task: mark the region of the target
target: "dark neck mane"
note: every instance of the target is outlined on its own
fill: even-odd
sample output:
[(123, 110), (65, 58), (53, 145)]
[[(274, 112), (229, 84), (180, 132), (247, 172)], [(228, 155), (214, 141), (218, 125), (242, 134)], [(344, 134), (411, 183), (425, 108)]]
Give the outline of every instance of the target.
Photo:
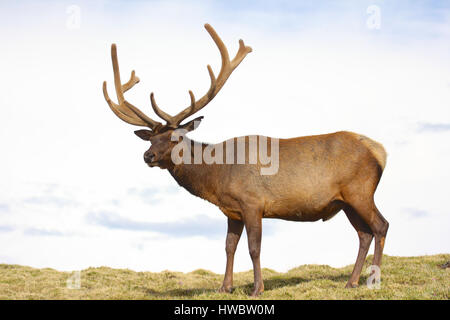
[(214, 176), (216, 165), (208, 165), (204, 163), (200, 164), (194, 164), (194, 154), (193, 143), (201, 144), (202, 152), (210, 144), (206, 143), (196, 142), (185, 137), (185, 141), (191, 144), (191, 164), (187, 164), (183, 163), (175, 165), (171, 168), (168, 169), (170, 173), (180, 186), (181, 186), (194, 195), (214, 203), (216, 199), (215, 191), (217, 182)]

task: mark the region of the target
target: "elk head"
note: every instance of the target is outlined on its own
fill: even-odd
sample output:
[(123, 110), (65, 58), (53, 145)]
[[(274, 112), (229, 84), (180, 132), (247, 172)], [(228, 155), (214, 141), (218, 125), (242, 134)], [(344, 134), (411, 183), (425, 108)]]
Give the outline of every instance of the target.
[(110, 98), (107, 92), (107, 83), (103, 81), (103, 90), (104, 96), (111, 110), (122, 120), (133, 125), (147, 127), (151, 129), (135, 130), (135, 134), (142, 139), (151, 143), (151, 147), (144, 153), (144, 160), (150, 167), (157, 166), (163, 169), (167, 168), (171, 166), (171, 151), (177, 142), (171, 139), (173, 132), (177, 129), (185, 129), (184, 132), (188, 132), (194, 130), (203, 117), (199, 117), (186, 123), (182, 124), (183, 121), (206, 106), (218, 93), (234, 70), (252, 49), (244, 44), (243, 40), (239, 40), (239, 49), (233, 60), (230, 60), (228, 52), (226, 47), (215, 31), (209, 24), (205, 24), (206, 29), (214, 41), (220, 51), (222, 63), (220, 71), (217, 78), (215, 76), (210, 65), (207, 66), (211, 82), (210, 87), (206, 94), (198, 100), (196, 100), (192, 91), (189, 91), (190, 99), (190, 105), (176, 115), (172, 116), (160, 109), (156, 103), (153, 92), (150, 95), (150, 99), (153, 110), (161, 119), (165, 120), (166, 124), (153, 120), (136, 107), (124, 99), (124, 93), (130, 89), (139, 82), (139, 79), (132, 70), (130, 80), (123, 85), (120, 79), (120, 74), (118, 62), (116, 45), (112, 44), (111, 49), (111, 53), (114, 76), (114, 82), (118, 103), (113, 102)]

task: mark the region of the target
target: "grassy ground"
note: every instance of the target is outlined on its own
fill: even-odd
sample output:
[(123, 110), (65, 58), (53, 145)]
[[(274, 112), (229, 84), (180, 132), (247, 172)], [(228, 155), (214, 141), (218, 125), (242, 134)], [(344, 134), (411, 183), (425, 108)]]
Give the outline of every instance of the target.
[[(247, 299), (252, 287), (253, 275), (252, 271), (235, 273), (234, 278), (235, 291), (231, 294), (219, 294), (216, 289), (220, 287), (223, 276), (201, 269), (188, 273), (165, 271), (160, 273), (140, 272), (105, 267), (91, 268), (81, 271), (81, 289), (67, 289), (67, 280), (71, 274), (50, 269), (37, 269), (16, 265), (0, 264), (0, 299)], [(367, 274), (361, 277), (359, 289), (343, 289), (352, 270), (352, 266), (337, 269), (324, 265), (306, 265), (295, 268), (285, 273), (280, 273), (267, 269), (263, 269), (265, 292), (258, 299), (450, 299), (450, 268), (442, 269), (439, 266), (450, 260), (450, 254), (415, 257), (398, 257), (384, 256), (383, 261), (381, 281), (381, 289), (370, 289), (366, 287)], [(370, 265), (371, 257), (368, 257), (364, 270)]]

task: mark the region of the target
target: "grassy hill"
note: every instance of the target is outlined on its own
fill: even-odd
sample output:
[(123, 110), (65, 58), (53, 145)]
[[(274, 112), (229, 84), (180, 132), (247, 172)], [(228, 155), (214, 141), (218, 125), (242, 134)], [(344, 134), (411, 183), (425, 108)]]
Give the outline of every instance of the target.
[[(252, 287), (253, 277), (252, 271), (236, 273), (234, 283), (235, 289), (232, 294), (224, 294), (216, 293), (223, 279), (223, 275), (200, 269), (189, 273), (185, 273), (166, 271), (158, 273), (146, 272), (136, 272), (124, 269), (112, 269), (107, 267), (91, 268), (81, 271), (80, 289), (67, 289), (67, 280), (71, 274), (50, 269), (38, 269), (16, 265), (0, 264), (0, 299), (247, 299)], [(265, 292), (258, 299), (450, 299), (450, 268), (443, 269), (439, 266), (450, 260), (450, 254), (439, 255), (414, 257), (400, 257), (384, 256), (383, 261), (381, 281), (381, 289), (370, 289), (365, 286), (367, 275), (363, 274), (360, 281), (360, 287), (355, 289), (343, 289), (353, 267), (334, 268), (324, 265), (306, 265), (295, 268), (285, 273), (279, 273), (269, 269), (262, 269), (265, 282)], [(364, 271), (369, 265), (373, 257), (368, 257)]]

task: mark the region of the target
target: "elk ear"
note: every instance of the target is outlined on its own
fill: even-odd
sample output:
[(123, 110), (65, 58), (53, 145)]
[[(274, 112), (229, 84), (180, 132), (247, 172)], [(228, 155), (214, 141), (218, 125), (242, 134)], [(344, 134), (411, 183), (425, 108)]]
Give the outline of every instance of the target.
[(179, 128), (187, 130), (189, 132), (195, 130), (199, 126), (201, 121), (203, 118), (203, 116), (200, 116), (180, 126), (179, 127)]
[(142, 130), (138, 130), (134, 131), (135, 134), (143, 140), (148, 141), (149, 141), (151, 136), (152, 136), (152, 131), (143, 129)]

